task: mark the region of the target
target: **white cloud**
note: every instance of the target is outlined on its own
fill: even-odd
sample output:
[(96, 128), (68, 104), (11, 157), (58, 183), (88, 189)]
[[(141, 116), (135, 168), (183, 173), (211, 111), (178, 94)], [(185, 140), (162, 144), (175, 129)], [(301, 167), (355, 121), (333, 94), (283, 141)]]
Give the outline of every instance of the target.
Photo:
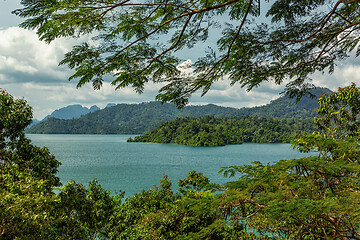
[(0, 70), (11, 69), (11, 68), (15, 71), (21, 72), (29, 74), (33, 74), (39, 71), (35, 68), (31, 66), (24, 64), (21, 62), (19, 62), (16, 58), (8, 56), (0, 56)]
[(313, 82), (316, 86), (325, 87), (335, 91), (339, 88), (337, 87), (342, 87), (349, 86), (353, 82), (360, 86), (360, 60), (356, 58), (352, 58), (344, 61), (336, 67), (334, 73), (330, 75), (331, 74), (326, 74), (316, 73), (312, 75)]
[[(224, 76), (221, 80), (214, 82), (207, 94), (201, 97), (201, 93), (197, 93), (192, 96), (190, 100), (190, 104), (194, 105), (199, 104), (205, 104), (212, 103), (223, 106), (236, 107), (236, 108), (249, 107), (257, 106), (266, 104), (275, 99), (279, 97), (279, 93), (283, 92), (284, 86), (280, 86), (269, 82), (264, 82), (259, 88), (253, 88), (249, 93), (245, 88), (241, 88), (240, 84), (235, 84), (231, 86), (231, 82), (227, 76)], [(187, 60), (178, 66), (178, 69), (181, 70), (184, 76), (187, 76), (192, 74), (194, 70), (192, 67), (192, 60)]]
[(249, 93), (245, 88), (241, 88), (240, 84), (235, 84), (234, 86), (230, 86), (230, 80), (226, 78), (222, 81), (216, 82), (206, 95), (202, 97), (198, 94), (194, 95), (191, 99), (191, 104), (205, 104), (212, 103), (223, 106), (239, 108), (246, 107), (251, 107), (263, 105), (268, 103), (272, 100), (278, 98), (280, 93), (283, 89), (283, 86), (279, 86), (271, 83), (266, 82), (258, 88), (254, 88)]
[(350, 85), (352, 81), (353, 82), (360, 84), (360, 66), (358, 65), (346, 65), (348, 66), (344, 66), (341, 70), (334, 73), (335, 77), (341, 81), (341, 85), (344, 86)]
[(3, 82), (22, 82), (33, 81), (44, 82), (63, 81), (68, 77), (69, 71), (59, 67), (58, 66), (59, 61), (63, 58), (64, 53), (70, 50), (75, 40), (69, 40), (59, 39), (50, 44), (39, 41), (35, 31), (27, 30), (17, 27), (11, 27), (4, 30), (0, 30), (0, 71), (3, 75), (0, 80)]

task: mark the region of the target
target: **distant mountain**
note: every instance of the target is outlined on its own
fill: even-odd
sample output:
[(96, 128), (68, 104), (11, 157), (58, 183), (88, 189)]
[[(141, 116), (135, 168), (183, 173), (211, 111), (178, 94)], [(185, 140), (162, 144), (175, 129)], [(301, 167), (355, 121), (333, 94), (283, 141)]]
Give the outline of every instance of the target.
[(71, 119), (67, 120), (55, 118), (50, 118), (27, 130), (28, 133), (54, 133), (77, 134), (140, 134), (153, 129), (160, 125), (161, 122), (172, 120), (178, 117), (198, 117), (208, 115), (218, 117), (228, 117), (259, 116), (283, 119), (287, 118), (304, 119), (308, 119), (312, 118), (316, 115), (317, 99), (321, 94), (330, 94), (331, 90), (323, 88), (318, 88), (311, 91), (317, 98), (304, 97), (296, 105), (296, 100), (283, 96), (273, 101), (266, 105), (258, 107), (236, 109), (238, 108), (223, 107), (211, 104), (203, 106), (188, 106), (180, 110), (174, 104), (162, 104), (158, 102), (153, 102), (137, 104), (120, 104), (84, 115), (77, 119)]
[(78, 104), (74, 104), (76, 105), (70, 105), (56, 110), (49, 115), (48, 115), (41, 121), (47, 120), (48, 118), (67, 119), (79, 118), (80, 117), (83, 115), (100, 110), (100, 108), (95, 105), (90, 108), (84, 107)]
[(116, 106), (116, 104), (114, 103), (108, 103), (105, 108)]
[(28, 129), (36, 125), (42, 121), (40, 121), (36, 119), (32, 119), (32, 120), (31, 124), (26, 127), (26, 129)]
[(95, 105), (94, 105), (92, 106), (91, 106), (89, 110), (91, 111), (89, 112), (93, 112), (99, 110), (101, 109), (97, 106)]
[(285, 96), (280, 97), (277, 99), (270, 102), (269, 104), (262, 106), (250, 108), (243, 108), (239, 110), (242, 114), (252, 116), (259, 116), (281, 118), (285, 119), (292, 118), (296, 118), (300, 119), (313, 118), (316, 116), (316, 110), (318, 106), (318, 102), (317, 101), (320, 96), (324, 94), (328, 95), (332, 93), (332, 91), (326, 88), (316, 88), (310, 91), (316, 97), (303, 96), (300, 101), (296, 104), (296, 99)]

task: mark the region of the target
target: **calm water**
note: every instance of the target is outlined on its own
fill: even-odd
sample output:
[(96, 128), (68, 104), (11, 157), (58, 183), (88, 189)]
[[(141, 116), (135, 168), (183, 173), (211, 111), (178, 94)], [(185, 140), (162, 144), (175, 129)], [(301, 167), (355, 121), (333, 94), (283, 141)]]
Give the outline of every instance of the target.
[(178, 179), (186, 177), (188, 171), (195, 170), (201, 172), (210, 178), (212, 182), (223, 183), (227, 181), (222, 175), (218, 175), (219, 167), (248, 164), (254, 161), (259, 161), (266, 163), (282, 159), (288, 159), (300, 157), (305, 155), (291, 149), (289, 144), (260, 144), (248, 143), (240, 145), (230, 145), (223, 147), (196, 147), (166, 144), (142, 143), (127, 143), (126, 139), (135, 135), (75, 135), (29, 134), (28, 136), (36, 146), (47, 146), (62, 164), (58, 174), (63, 184), (72, 179), (85, 185), (94, 178), (98, 179), (101, 185), (109, 191), (120, 190), (125, 191), (127, 197), (144, 189), (148, 189), (158, 184), (166, 173), (176, 186)]

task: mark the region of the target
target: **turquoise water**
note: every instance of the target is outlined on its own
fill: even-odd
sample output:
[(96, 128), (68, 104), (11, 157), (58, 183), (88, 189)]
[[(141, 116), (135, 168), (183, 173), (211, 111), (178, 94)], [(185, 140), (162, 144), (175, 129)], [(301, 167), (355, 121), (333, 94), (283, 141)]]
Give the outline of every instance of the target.
[(213, 182), (224, 183), (229, 180), (218, 174), (219, 167), (248, 164), (254, 161), (265, 163), (272, 162), (277, 160), (304, 157), (305, 155), (291, 149), (290, 144), (263, 144), (247, 143), (240, 145), (230, 145), (222, 147), (196, 147), (166, 144), (144, 143), (127, 143), (126, 139), (135, 135), (69, 135), (47, 134), (27, 134), (36, 146), (47, 146), (61, 163), (58, 175), (63, 183), (72, 179), (85, 185), (94, 178), (98, 179), (99, 183), (106, 189), (111, 191), (118, 190), (124, 191), (129, 196), (144, 189), (148, 189), (158, 184), (165, 174), (169, 176), (175, 187), (178, 180), (187, 176), (188, 171), (195, 170), (201, 172)]

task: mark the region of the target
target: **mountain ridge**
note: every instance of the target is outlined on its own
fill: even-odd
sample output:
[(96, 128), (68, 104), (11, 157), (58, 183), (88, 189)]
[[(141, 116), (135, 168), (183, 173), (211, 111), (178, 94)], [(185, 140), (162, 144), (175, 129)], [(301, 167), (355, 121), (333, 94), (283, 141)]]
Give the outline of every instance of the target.
[[(178, 117), (199, 117), (208, 115), (218, 117), (236, 117), (251, 116), (286, 119), (284, 118), (306, 119), (313, 118), (316, 114), (317, 100), (306, 96), (301, 99), (296, 105), (296, 99), (291, 99), (285, 96), (283, 96), (263, 106), (248, 108), (239, 108), (224, 107), (212, 104), (197, 106), (187, 106), (182, 109), (178, 109), (174, 104), (167, 103), (163, 104), (159, 102), (151, 102), (135, 104), (127, 104), (123, 103), (112, 106), (81, 116), (81, 118), (64, 120), (65, 119), (50, 118), (27, 130), (28, 133), (79, 134), (140, 134), (153, 129), (159, 126), (163, 122), (172, 120)], [(318, 88), (311, 92), (318, 98), (321, 94), (331, 94), (330, 89)]]

